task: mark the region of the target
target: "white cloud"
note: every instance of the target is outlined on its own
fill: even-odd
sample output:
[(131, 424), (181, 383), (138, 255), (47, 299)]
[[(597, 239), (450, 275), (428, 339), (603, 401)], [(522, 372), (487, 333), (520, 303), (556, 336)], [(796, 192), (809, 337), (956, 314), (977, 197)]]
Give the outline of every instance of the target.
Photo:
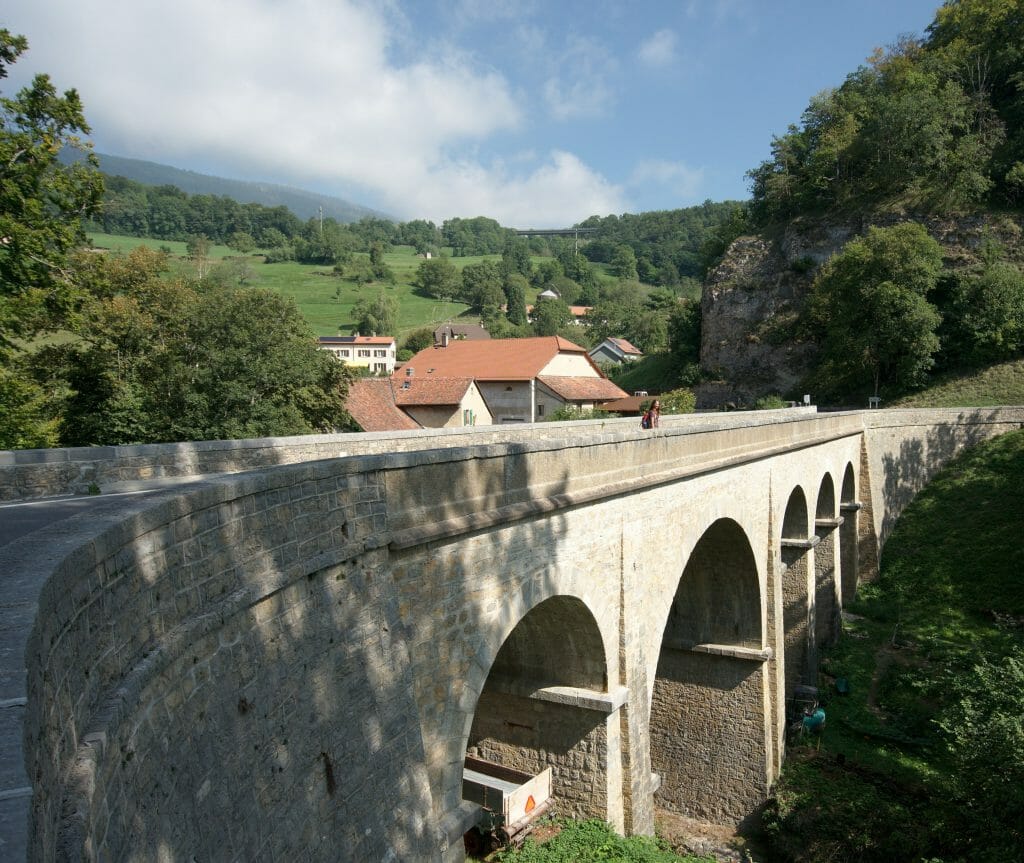
[[(85, 4), (53, 0), (8, 0), (5, 26), (28, 37), (31, 51), (17, 66), (50, 72), (58, 88), (77, 87), (102, 151), (174, 164), (203, 162), (235, 167), (234, 175), (319, 187), (363, 187), (383, 203), (377, 205), (403, 218), (485, 214), (505, 223), (545, 221), (550, 224), (620, 206), (621, 192), (571, 154), (557, 153), (511, 172), (506, 165), (472, 156), (478, 147), (521, 130), (528, 119), (509, 80), (493, 70), (480, 68), (462, 52), (411, 30), (395, 4), (373, 4), (351, 0), (136, 0), (128, 4), (105, 0)], [(552, 92), (553, 99), (585, 108), (610, 98), (594, 65), (601, 52), (581, 41), (568, 54), (575, 77)], [(419, 39), (416, 60), (401, 64), (393, 58), (409, 51), (403, 37)]]
[(632, 188), (654, 187), (671, 190), (679, 199), (690, 200), (698, 196), (704, 179), (704, 170), (700, 168), (691, 168), (680, 162), (652, 159), (639, 162), (635, 167), (630, 177), (628, 185)]
[(392, 206), (423, 213), (436, 221), (453, 216), (468, 217), (486, 215), (509, 227), (560, 227), (570, 225), (591, 215), (623, 212), (627, 205), (623, 189), (610, 183), (572, 154), (553, 150), (546, 160), (530, 169), (515, 161), (511, 164), (499, 160), (485, 167), (477, 162), (447, 162), (430, 174), (431, 187), (411, 176), (405, 190)]
[(616, 74), (617, 62), (605, 47), (595, 40), (574, 35), (568, 39), (566, 46), (557, 54), (559, 58), (557, 71), (548, 78), (543, 87), (543, 96), (549, 115), (556, 120), (563, 121), (577, 118), (606, 116), (610, 112), (616, 100), (615, 92), (608, 80)]
[(669, 29), (661, 29), (642, 42), (638, 52), (639, 59), (646, 65), (658, 67), (670, 65), (675, 59), (677, 38), (675, 32)]

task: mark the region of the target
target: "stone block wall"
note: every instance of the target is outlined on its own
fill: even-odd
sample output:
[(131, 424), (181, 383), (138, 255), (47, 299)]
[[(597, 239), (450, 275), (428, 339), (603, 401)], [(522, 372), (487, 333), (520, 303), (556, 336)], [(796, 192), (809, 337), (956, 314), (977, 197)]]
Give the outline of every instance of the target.
[(729, 657), (701, 655), (681, 650), (666, 649), (662, 652), (652, 698), (650, 723), (652, 768), (662, 779), (655, 798), (657, 804), (673, 812), (722, 823), (738, 823), (752, 813), (767, 796), (766, 725), (763, 664)]
[(35, 776), (33, 858), (138, 860), (233, 859), (253, 860), (430, 859), (439, 849), (409, 669), (409, 647), (385, 580), (386, 555), (373, 540), (386, 530), (381, 474), (337, 462), (293, 469), (273, 476), (211, 485), (185, 499), (171, 498), (110, 527), (65, 561), (46, 587), (28, 654), (30, 711), (26, 720), (31, 775)]

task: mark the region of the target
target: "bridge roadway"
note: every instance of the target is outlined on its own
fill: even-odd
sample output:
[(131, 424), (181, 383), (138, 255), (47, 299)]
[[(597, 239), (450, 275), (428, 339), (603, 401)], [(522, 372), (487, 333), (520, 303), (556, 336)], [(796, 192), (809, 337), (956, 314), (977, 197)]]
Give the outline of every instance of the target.
[(765, 799), (783, 758), (786, 706), (799, 682), (814, 682), (817, 650), (836, 636), (841, 604), (876, 570), (878, 554), (903, 506), (961, 447), (1024, 425), (1024, 409), (818, 413), (800, 408), (759, 414), (667, 417), (656, 432), (640, 431), (633, 420), (385, 435), (357, 435), (0, 455), (0, 497), (12, 500), (100, 485), (99, 497), (57, 499), (0, 507), (0, 579), (0, 858), (39, 860), (460, 860), (462, 834), (477, 812), (461, 799), (461, 763), (467, 752), (530, 771), (549, 766), (562, 813), (606, 818), (623, 832), (651, 832), (654, 805), (697, 817), (739, 823)]

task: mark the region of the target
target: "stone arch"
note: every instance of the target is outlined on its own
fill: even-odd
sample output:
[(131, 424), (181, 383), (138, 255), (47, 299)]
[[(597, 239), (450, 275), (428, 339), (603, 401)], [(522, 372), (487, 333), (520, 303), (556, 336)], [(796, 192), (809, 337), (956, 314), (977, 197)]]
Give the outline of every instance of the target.
[(738, 822), (749, 816), (767, 791), (769, 751), (765, 712), (768, 650), (763, 649), (762, 612), (758, 568), (748, 537), (737, 522), (723, 517), (709, 527), (694, 547), (679, 581), (666, 622), (652, 691), (649, 730), (651, 768), (659, 777), (654, 798), (657, 806), (691, 817)]
[(788, 499), (783, 520), (780, 543), (783, 613), (783, 659), (786, 702), (793, 698), (797, 685), (807, 682), (810, 658), (808, 654), (810, 626), (809, 552), (817, 542), (810, 535), (807, 501), (802, 488), (797, 487), (791, 493)]
[(536, 775), (549, 766), (552, 770), (552, 795), (558, 800), (559, 813), (580, 818), (597, 817), (621, 826), (621, 763), (617, 710), (624, 701), (624, 693), (618, 696), (608, 694), (608, 671), (603, 639), (596, 618), (580, 598), (558, 594), (539, 603), (520, 619), (497, 652), (479, 696), (466, 742), (466, 754)]
[[(815, 511), (814, 534), (818, 541), (814, 549), (814, 597), (811, 607), (814, 624), (813, 646), (818, 647), (831, 643), (838, 633), (839, 615), (839, 602), (836, 580), (836, 565), (837, 553), (836, 532), (843, 521), (838, 517), (835, 487), (831, 474), (825, 473), (820, 484)], [(816, 662), (811, 662), (812, 670), (816, 667)]]
[(847, 463), (844, 473), (840, 498), (840, 511), (843, 521), (840, 530), (840, 570), (841, 598), (843, 606), (853, 601), (856, 595), (859, 563), (859, 547), (858, 543), (859, 527), (859, 512), (862, 506), (857, 497), (856, 476), (852, 463)]

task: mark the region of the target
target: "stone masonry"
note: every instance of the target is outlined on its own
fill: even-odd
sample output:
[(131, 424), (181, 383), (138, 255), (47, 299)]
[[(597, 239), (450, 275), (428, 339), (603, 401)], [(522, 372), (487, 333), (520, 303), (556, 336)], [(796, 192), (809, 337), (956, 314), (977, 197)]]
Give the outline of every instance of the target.
[[(1024, 425), (1024, 408), (983, 411), (777, 412), (754, 417), (668, 418), (652, 433), (625, 422), (552, 425), (456, 436), (363, 439), (306, 446), (309, 461), (270, 467), (273, 445), (261, 442), (256, 471), (216, 461), (217, 476), (93, 510), (0, 548), (0, 571), (8, 601), (0, 617), (6, 636), (22, 638), (24, 660), (5, 652), (0, 701), (0, 760), (25, 769), (0, 795), (0, 850), (22, 842), (31, 861), (342, 860), (461, 861), (461, 836), (479, 814), (461, 795), (461, 767), (467, 750), (528, 770), (551, 766), (559, 811), (603, 817), (624, 832), (651, 833), (655, 801), (684, 814), (739, 823), (763, 801), (779, 771), (789, 683), (810, 669), (791, 670), (833, 633), (814, 609), (832, 621), (856, 578), (857, 546), (874, 557), (908, 500), (963, 446)], [(20, 456), (13, 496), (50, 485), (48, 463)], [(12, 621), (31, 621), (21, 636)]]

